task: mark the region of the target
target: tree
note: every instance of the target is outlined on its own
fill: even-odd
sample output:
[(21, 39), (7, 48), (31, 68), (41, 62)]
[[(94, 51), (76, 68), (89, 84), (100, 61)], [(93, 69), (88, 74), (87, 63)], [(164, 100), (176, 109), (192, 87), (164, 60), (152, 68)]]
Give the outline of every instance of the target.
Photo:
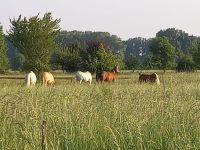
[(180, 55), (180, 56), (177, 61), (177, 63), (176, 70), (179, 71), (186, 71), (191, 72), (189, 71), (194, 71), (195, 67), (195, 64), (191, 55), (187, 54), (189, 55), (183, 53), (181, 54)]
[(26, 17), (22, 18), (21, 14), (17, 19), (10, 20), (11, 26), (11, 28), (8, 33), (8, 38), (18, 50), (21, 54), (23, 54), (25, 58), (25, 62), (23, 63), (22, 68), (24, 70), (30, 71), (30, 70), (34, 71), (39, 75), (42, 71), (50, 69), (49, 68), (49, 62), (52, 51), (56, 46), (55, 40), (54, 40), (57, 35), (59, 32), (59, 25), (60, 19), (57, 19), (53, 20), (51, 14), (52, 13), (45, 13), (43, 17), (39, 19), (39, 14), (28, 19)]
[(154, 67), (154, 65), (152, 59), (152, 55), (146, 55), (145, 57), (142, 65), (144, 69), (153, 69)]
[(115, 35), (110, 35), (110, 33), (106, 32), (96, 32), (88, 31), (84, 32), (78, 31), (61, 31), (56, 39), (59, 42), (57, 43), (62, 43), (68, 46), (72, 44), (79, 43), (82, 49), (86, 49), (88, 46), (88, 44), (87, 43), (91, 41), (98, 41), (105, 44), (107, 47), (107, 49), (113, 53), (118, 53), (123, 59), (124, 55), (124, 52), (126, 47), (123, 43), (121, 39)]
[(66, 71), (74, 71), (78, 70), (80, 62), (80, 47), (78, 43), (65, 47), (66, 46), (60, 46), (62, 47), (58, 49), (60, 50), (55, 51), (53, 55), (52, 54), (51, 63), (53, 66), (58, 66), (58, 67), (60, 66), (63, 72)]
[(0, 26), (0, 72), (5, 72), (8, 68), (9, 67), (8, 60), (6, 52), (7, 51), (5, 43), (5, 37), (4, 39), (3, 29), (1, 25)]
[(126, 60), (125, 65), (126, 63), (127, 68), (130, 69), (134, 70), (139, 68), (140, 66), (140, 65), (139, 61), (137, 57), (131, 53)]
[(109, 51), (105, 44), (102, 43), (98, 41), (93, 41), (88, 43), (88, 48), (84, 50), (81, 51), (81, 65), (84, 69), (92, 72), (93, 73), (99, 71), (105, 70), (109, 70), (115, 66), (117, 64), (121, 66), (122, 62), (118, 56), (113, 54), (111, 51)]
[(200, 69), (200, 43), (196, 44), (198, 45), (193, 46), (190, 50), (191, 53), (196, 67), (198, 69)]
[(129, 39), (126, 41), (124, 41), (125, 46), (126, 44), (125, 59), (126, 59), (131, 55), (129, 54), (134, 54), (138, 59), (140, 62), (144, 62), (143, 61), (146, 55), (148, 55), (149, 51), (149, 47), (150, 39), (147, 39), (139, 37), (137, 38), (133, 38)]
[(25, 61), (25, 58), (23, 54), (19, 53), (17, 53), (15, 58), (14, 59), (15, 66), (13, 67), (17, 70), (22, 70), (22, 67)]
[(187, 33), (182, 30), (180, 30), (173, 28), (169, 28), (165, 30), (160, 30), (156, 35), (156, 37), (167, 37), (169, 40), (170, 44), (171, 44), (179, 51), (185, 53), (187, 53), (189, 48), (195, 43), (197, 43), (198, 38), (194, 36), (191, 36)]
[(152, 54), (152, 59), (154, 67), (159, 69), (163, 69), (165, 71), (167, 69), (173, 69), (171, 68), (175, 67), (175, 48), (170, 44), (168, 39), (165, 37), (160, 37), (153, 39), (150, 45), (150, 50)]

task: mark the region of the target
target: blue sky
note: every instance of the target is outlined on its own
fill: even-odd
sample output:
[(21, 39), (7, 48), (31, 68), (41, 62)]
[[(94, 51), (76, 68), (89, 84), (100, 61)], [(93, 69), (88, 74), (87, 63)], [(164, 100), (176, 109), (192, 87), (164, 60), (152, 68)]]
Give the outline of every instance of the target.
[(118, 36), (124, 40), (131, 38), (140, 36), (146, 38), (155, 37), (155, 35), (160, 29), (173, 28), (181, 29), (192, 35), (200, 36), (200, 0), (7, 0), (0, 3), (0, 21), (3, 26), (5, 32), (9, 30), (10, 23), (9, 18), (17, 17), (21, 14), (27, 17), (33, 16), (40, 12), (41, 16), (46, 12), (52, 12), (54, 18), (61, 18), (60, 26), (62, 30), (66, 30), (69, 31), (73, 30), (86, 31), (102, 31), (111, 33)]

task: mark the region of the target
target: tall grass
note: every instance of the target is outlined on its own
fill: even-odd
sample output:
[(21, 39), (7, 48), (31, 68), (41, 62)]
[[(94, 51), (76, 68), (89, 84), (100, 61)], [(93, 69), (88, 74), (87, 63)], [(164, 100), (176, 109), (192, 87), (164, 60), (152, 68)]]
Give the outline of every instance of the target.
[(42, 121), (46, 121), (46, 141), (45, 139), (46, 149), (63, 149), (78, 150), (103, 149), (107, 150), (122, 149), (122, 150), (129, 149), (200, 149), (200, 73), (169, 73), (164, 75), (160, 75), (161, 81), (160, 86), (149, 84), (140, 84), (137, 82), (138, 74), (132, 74), (128, 75), (131, 79), (118, 80), (114, 83), (98, 84), (94, 82), (91, 86), (84, 84), (80, 85), (71, 81), (59, 80), (54, 87), (45, 87), (38, 85), (32, 88), (25, 87), (22, 80), (0, 80), (0, 149), (15, 149), (19, 150), (26, 149), (41, 149), (41, 125)]

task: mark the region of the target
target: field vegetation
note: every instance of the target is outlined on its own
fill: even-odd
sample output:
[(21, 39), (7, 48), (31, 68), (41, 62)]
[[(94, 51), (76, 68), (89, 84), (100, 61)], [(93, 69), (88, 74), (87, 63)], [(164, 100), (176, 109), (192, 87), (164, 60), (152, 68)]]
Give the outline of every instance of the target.
[[(39, 84), (35, 87), (27, 88), (22, 79), (0, 79), (0, 120), (1, 124), (0, 137), (0, 149), (31, 150), (38, 150), (42, 148), (42, 138), (44, 138), (43, 144), (49, 149), (63, 149), (78, 150), (101, 149), (110, 150), (119, 149), (123, 150), (128, 149), (200, 149), (200, 73), (184, 73), (166, 72), (165, 74), (159, 73), (161, 84), (160, 86), (151, 84), (138, 83), (138, 73), (127, 72), (119, 75), (117, 82), (99, 84), (94, 81), (91, 85), (84, 83), (81, 85), (72, 80), (60, 79), (56, 79), (56, 85), (52, 87), (44, 87)], [(44, 136), (42, 136), (42, 129), (41, 125), (44, 120), (46, 124)]]

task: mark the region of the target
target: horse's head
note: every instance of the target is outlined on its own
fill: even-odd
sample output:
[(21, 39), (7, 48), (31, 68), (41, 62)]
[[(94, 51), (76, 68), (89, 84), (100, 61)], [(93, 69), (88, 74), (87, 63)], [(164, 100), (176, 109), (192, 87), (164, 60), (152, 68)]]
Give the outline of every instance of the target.
[(116, 73), (117, 73), (121, 72), (119, 70), (119, 66), (118, 65), (116, 66), (111, 70), (114, 71)]

